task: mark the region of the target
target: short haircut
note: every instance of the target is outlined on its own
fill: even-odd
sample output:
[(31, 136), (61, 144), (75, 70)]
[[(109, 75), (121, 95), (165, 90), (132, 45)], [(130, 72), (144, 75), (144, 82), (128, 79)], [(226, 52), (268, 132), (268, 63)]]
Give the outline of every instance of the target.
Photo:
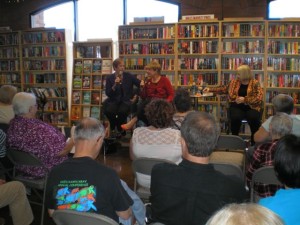
[(205, 112), (200, 112), (191, 112), (187, 115), (182, 123), (181, 128), (181, 133), (182, 137), (185, 141), (188, 149), (189, 154), (200, 157), (208, 157), (212, 152), (216, 146), (220, 133), (220, 126), (215, 120), (213, 116)]
[(246, 203), (238, 204), (234, 203), (232, 204), (228, 204), (218, 211), (207, 221), (206, 225), (284, 225), (283, 220), (276, 214), (272, 211), (260, 205), (253, 203)]
[(146, 105), (145, 110), (145, 115), (148, 121), (149, 125), (151, 125), (157, 128), (166, 128), (171, 126), (173, 121), (174, 109), (171, 103), (170, 103), (163, 99), (154, 99)]
[(75, 129), (74, 136), (74, 140), (90, 140), (96, 138), (97, 138), (100, 136), (104, 136), (105, 130), (105, 129), (101, 122), (94, 118), (88, 117), (83, 119), (82, 119), (76, 127)]
[(277, 135), (275, 136), (282, 137), (286, 135), (286, 134), (290, 134), (292, 130), (293, 125), (293, 121), (291, 117), (288, 114), (284, 113), (276, 113), (272, 118), (270, 123), (271, 127), (270, 132), (272, 136)]
[(114, 71), (122, 62), (123, 64), (123, 59), (122, 58), (118, 58), (114, 60), (113, 63), (113, 67)]
[(281, 138), (277, 143), (275, 151), (274, 162), (274, 168), (278, 178), (282, 183), (290, 188), (300, 188), (300, 137), (296, 136), (292, 134), (290, 134)]
[(5, 104), (11, 104), (12, 102), (13, 97), (14, 97), (17, 92), (17, 88), (15, 86), (9, 85), (2, 85), (0, 88), (0, 102), (4, 103)]
[(161, 72), (161, 65), (155, 60), (151, 61), (150, 63), (145, 66), (145, 69), (149, 69), (149, 70), (151, 69), (155, 71), (160, 74)]
[(30, 107), (35, 105), (37, 104), (35, 95), (31, 93), (22, 92), (18, 92), (14, 97), (12, 101), (13, 108), (15, 115), (21, 115), (29, 113)]
[(240, 75), (240, 79), (243, 80), (249, 80), (253, 78), (253, 75), (252, 75), (250, 67), (247, 65), (242, 65), (238, 67), (237, 70), (238, 74)]
[(292, 97), (286, 94), (278, 94), (272, 99), (272, 103), (275, 111), (276, 113), (279, 112), (285, 112), (283, 113), (291, 114), (294, 108), (294, 101)]
[(190, 96), (189, 91), (185, 90), (187, 89), (182, 89), (180, 88), (176, 90), (174, 100), (173, 98), (173, 102), (177, 111), (181, 113), (183, 113), (189, 111), (192, 107), (191, 99)]

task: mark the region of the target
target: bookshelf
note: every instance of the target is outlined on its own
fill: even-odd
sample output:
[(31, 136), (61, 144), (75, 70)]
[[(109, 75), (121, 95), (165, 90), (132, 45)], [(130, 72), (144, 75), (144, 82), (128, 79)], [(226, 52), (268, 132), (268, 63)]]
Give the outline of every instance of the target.
[(21, 31), (21, 83), (21, 89), (27, 92), (31, 92), (35, 94), (39, 103), (38, 116), (43, 121), (53, 125), (64, 125), (69, 126), (69, 109), (68, 98), (69, 94), (68, 85), (68, 80), (70, 77), (69, 71), (70, 69), (68, 57), (70, 57), (70, 51), (68, 45), (71, 39), (69, 32), (63, 29), (36, 29)]
[(93, 117), (101, 120), (101, 104), (105, 97), (105, 76), (112, 73), (112, 63), (113, 47), (112, 40), (104, 40), (101, 41), (73, 42), (73, 61), (72, 84), (71, 116), (70, 120), (72, 125), (76, 124), (80, 120), (85, 117)]
[(20, 89), (21, 91), (21, 79), (20, 56), (20, 51), (21, 53), (20, 44), (20, 32), (7, 31), (5, 32), (0, 32), (0, 85), (7, 84), (13, 85), (17, 87), (19, 91)]

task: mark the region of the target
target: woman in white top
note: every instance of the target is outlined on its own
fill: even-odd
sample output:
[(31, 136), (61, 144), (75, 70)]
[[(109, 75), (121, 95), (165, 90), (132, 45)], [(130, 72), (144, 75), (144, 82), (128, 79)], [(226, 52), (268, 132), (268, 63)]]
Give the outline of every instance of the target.
[(12, 100), (15, 95), (17, 92), (17, 88), (11, 85), (2, 85), (0, 89), (0, 123), (8, 124), (13, 117), (15, 116), (12, 105)]
[[(172, 129), (174, 110), (172, 104), (163, 99), (155, 99), (148, 103), (145, 109), (145, 114), (150, 126), (146, 127), (139, 127), (134, 130), (130, 145), (130, 156), (132, 160), (136, 158), (144, 157), (149, 158), (156, 158), (165, 159), (176, 163), (177, 164), (182, 161), (181, 143), (180, 141), (181, 137), (180, 130)], [(150, 186), (150, 177), (145, 175), (144, 179), (138, 176), (139, 183), (143, 183), (145, 182), (145, 186)], [(140, 182), (141, 178), (144, 182)]]

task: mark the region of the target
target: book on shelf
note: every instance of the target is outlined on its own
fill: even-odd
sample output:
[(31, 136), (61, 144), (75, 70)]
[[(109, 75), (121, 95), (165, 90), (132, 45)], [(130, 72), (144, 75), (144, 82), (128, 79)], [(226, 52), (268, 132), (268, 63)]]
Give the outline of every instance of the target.
[(82, 81), (81, 76), (77, 75), (75, 75), (73, 81), (73, 88), (76, 89), (81, 89), (82, 85)]
[(99, 75), (96, 76), (95, 74), (93, 77), (92, 75), (93, 85), (92, 83), (93, 87), (91, 88), (96, 89), (100, 89), (101, 87), (101, 76)]
[(94, 58), (94, 47), (92, 46), (85, 46), (85, 58)]
[(82, 95), (83, 95), (82, 99), (83, 97), (82, 104), (91, 104), (91, 92), (89, 91), (84, 91)]
[(91, 74), (93, 65), (93, 61), (91, 60), (84, 60), (83, 63), (83, 73), (86, 74)]
[(91, 83), (90, 78), (90, 76), (83, 76), (82, 79), (82, 88), (85, 89), (89, 89), (90, 87), (90, 81)]
[(112, 60), (108, 59), (103, 59), (102, 62), (102, 74), (111, 74), (112, 72)]
[(74, 63), (74, 73), (77, 74), (81, 74), (83, 70), (83, 65), (82, 60), (75, 60)]
[(102, 64), (102, 60), (100, 59), (95, 59), (94, 61), (93, 59), (93, 63), (92, 72), (95, 74), (101, 74)]
[(71, 111), (71, 119), (74, 120), (78, 120), (82, 117), (80, 116), (81, 114), (81, 110), (79, 106), (72, 106)]
[(90, 107), (88, 106), (84, 106), (82, 112), (82, 116), (83, 118), (90, 117)]
[(92, 106), (91, 109), (91, 115), (89, 115), (93, 118), (95, 118), (99, 120), (100, 118), (100, 106)]
[(92, 91), (91, 96), (91, 104), (94, 105), (99, 105), (100, 103), (100, 92), (98, 91)]
[(72, 96), (72, 103), (75, 104), (80, 104), (81, 100), (81, 92), (79, 91), (73, 91)]

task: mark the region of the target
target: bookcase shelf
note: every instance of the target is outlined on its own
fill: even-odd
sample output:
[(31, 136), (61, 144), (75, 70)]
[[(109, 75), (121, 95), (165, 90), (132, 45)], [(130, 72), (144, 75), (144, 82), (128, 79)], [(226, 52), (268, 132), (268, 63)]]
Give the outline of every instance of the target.
[(77, 42), (73, 42), (73, 64), (72, 87), (71, 122), (72, 126), (85, 117), (93, 117), (100, 120), (101, 118), (101, 105), (105, 97), (105, 82), (106, 78), (105, 76), (112, 73), (112, 62), (113, 46), (112, 41), (105, 40), (107, 41), (99, 41)]

